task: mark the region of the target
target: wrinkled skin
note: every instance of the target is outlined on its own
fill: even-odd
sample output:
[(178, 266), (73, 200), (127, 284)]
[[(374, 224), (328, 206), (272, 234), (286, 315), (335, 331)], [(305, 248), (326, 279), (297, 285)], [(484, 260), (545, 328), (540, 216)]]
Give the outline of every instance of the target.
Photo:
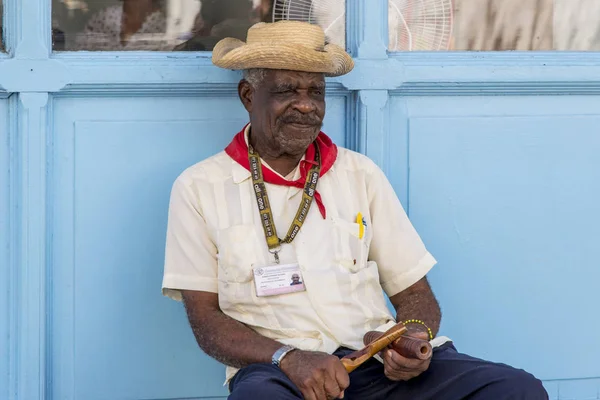
[(350, 385), (349, 376), (340, 360), (335, 356), (320, 352), (294, 350), (283, 359), (281, 366), (282, 370), (298, 388), (306, 400), (319, 400), (343, 398), (345, 389)]
[(323, 74), (280, 70), (267, 70), (266, 76), (260, 85), (255, 88), (245, 80), (241, 81), (238, 88), (239, 95), (242, 102), (249, 114), (251, 125), (250, 142), (263, 159), (280, 173), (285, 174), (294, 169), (308, 148), (318, 135), (321, 129), (326, 110), (325, 99), (325, 82)]

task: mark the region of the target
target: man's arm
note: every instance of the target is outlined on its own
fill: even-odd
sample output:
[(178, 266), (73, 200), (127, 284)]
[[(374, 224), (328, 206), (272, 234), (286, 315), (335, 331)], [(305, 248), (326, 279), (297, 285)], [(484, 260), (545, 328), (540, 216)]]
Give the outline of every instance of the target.
[(227, 316), (220, 310), (218, 302), (218, 294), (199, 291), (183, 291), (182, 295), (189, 322), (199, 345), (205, 353), (226, 365), (239, 368), (255, 363), (270, 363), (272, 356), (283, 344), (260, 335), (245, 325)]
[[(371, 173), (366, 181), (371, 223), (371, 236), (369, 260), (377, 262), (382, 289), (390, 296), (390, 300), (396, 310), (398, 323), (411, 319), (423, 321), (432, 331), (432, 336), (438, 333), (441, 313), (437, 302), (425, 277), (436, 261), (428, 251), (405, 211), (391, 184), (382, 170), (371, 162)], [(392, 380), (410, 380), (428, 369), (431, 360), (417, 360), (405, 358), (391, 348), (383, 352), (385, 375)], [(419, 324), (407, 324), (408, 334), (421, 339), (429, 339), (428, 329)]]
[[(431, 330), (434, 337), (439, 329), (441, 317), (441, 312), (438, 304), (425, 276), (413, 285), (391, 297), (390, 300), (395, 308), (397, 313), (397, 321), (402, 322), (412, 319), (419, 320), (425, 323)], [(387, 349), (383, 355), (385, 375), (391, 380), (398, 381), (407, 381), (419, 375), (428, 369), (431, 359), (423, 360), (407, 359), (392, 349)], [(420, 324), (407, 324), (408, 335), (425, 340), (429, 340), (429, 334), (426, 328)]]
[[(408, 288), (390, 298), (392, 304), (396, 310), (397, 316), (396, 321), (403, 322), (410, 319), (422, 320), (431, 330), (434, 337), (436, 336), (439, 330), (441, 319), (441, 311), (438, 302), (433, 293), (426, 277), (424, 277)], [(426, 331), (425, 327), (412, 324), (408, 327), (412, 330), (421, 330)]]
[[(226, 315), (220, 310), (218, 302), (218, 294), (200, 291), (182, 291), (183, 300), (190, 324), (197, 341), (202, 350), (210, 356), (227, 365), (240, 368), (256, 363), (270, 363), (272, 355), (280, 348), (282, 344), (257, 333), (243, 324)], [(280, 365), (282, 370), (302, 392), (304, 398), (308, 400), (316, 400), (343, 397), (343, 391), (349, 386), (349, 377), (341, 361), (336, 357), (326, 353), (294, 350), (284, 357)]]

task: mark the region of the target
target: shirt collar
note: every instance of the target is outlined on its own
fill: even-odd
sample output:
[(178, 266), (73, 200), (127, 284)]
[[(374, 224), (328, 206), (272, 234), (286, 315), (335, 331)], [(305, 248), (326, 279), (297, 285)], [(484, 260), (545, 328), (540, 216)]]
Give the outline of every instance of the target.
[(232, 177), (234, 184), (238, 184), (250, 178), (251, 176), (250, 171), (247, 170), (234, 160), (232, 160)]

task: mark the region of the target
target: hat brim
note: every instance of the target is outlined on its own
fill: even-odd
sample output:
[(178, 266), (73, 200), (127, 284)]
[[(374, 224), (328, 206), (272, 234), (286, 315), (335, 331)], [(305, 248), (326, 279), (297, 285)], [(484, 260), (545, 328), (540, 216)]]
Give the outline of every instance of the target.
[(344, 75), (350, 72), (354, 66), (354, 60), (340, 47), (331, 43), (324, 47), (324, 51), (317, 51), (298, 44), (265, 43), (259, 44), (247, 44), (239, 39), (227, 38), (220, 41), (213, 49), (212, 60), (215, 65), (225, 69), (242, 70), (258, 68), (286, 70), (321, 73), (331, 77)]

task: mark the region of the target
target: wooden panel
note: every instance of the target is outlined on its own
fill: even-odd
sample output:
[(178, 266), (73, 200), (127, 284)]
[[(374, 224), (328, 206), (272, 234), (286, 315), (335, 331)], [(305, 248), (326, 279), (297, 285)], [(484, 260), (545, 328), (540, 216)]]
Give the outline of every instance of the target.
[(600, 276), (595, 260), (600, 234), (597, 199), (600, 194), (600, 137), (597, 130), (600, 119), (597, 115), (559, 115), (574, 113), (577, 106), (580, 114), (588, 113), (599, 104), (597, 98), (585, 98), (585, 102), (555, 98), (487, 99), (463, 98), (438, 107), (442, 100), (416, 99), (410, 107), (408, 165), (409, 169), (408, 200), (411, 218), (440, 264), (431, 273), (432, 284), (444, 310), (442, 333), (454, 338), (459, 350), (493, 360), (506, 362), (529, 370), (544, 379), (600, 377), (598, 347), (585, 344), (581, 347), (571, 345), (570, 338), (579, 337), (587, 344), (589, 333), (600, 329), (600, 319), (594, 305), (600, 302), (596, 284)]
[(10, 207), (11, 189), (9, 172), (10, 168), (10, 137), (9, 132), (10, 124), (8, 99), (0, 99), (0, 398), (8, 398), (10, 362), (10, 338), (9, 331), (11, 324), (10, 316), (15, 314), (11, 311), (11, 306), (15, 306), (11, 301), (12, 296), (11, 287), (11, 274), (13, 270), (10, 257), (11, 245), (11, 239), (10, 218), (12, 214)]
[[(237, 131), (243, 127), (247, 118), (236, 97), (206, 98), (61, 98), (54, 101), (54, 147), (50, 195), (53, 199), (52, 252), (51, 279), (53, 283), (52, 326), (53, 397), (64, 399), (143, 399), (225, 396), (223, 368), (201, 353), (188, 326), (181, 304), (162, 297), (160, 292), (168, 202), (172, 182), (183, 169), (223, 149)], [(338, 143), (344, 144), (346, 97), (331, 97), (328, 103), (328, 117), (325, 128)]]

